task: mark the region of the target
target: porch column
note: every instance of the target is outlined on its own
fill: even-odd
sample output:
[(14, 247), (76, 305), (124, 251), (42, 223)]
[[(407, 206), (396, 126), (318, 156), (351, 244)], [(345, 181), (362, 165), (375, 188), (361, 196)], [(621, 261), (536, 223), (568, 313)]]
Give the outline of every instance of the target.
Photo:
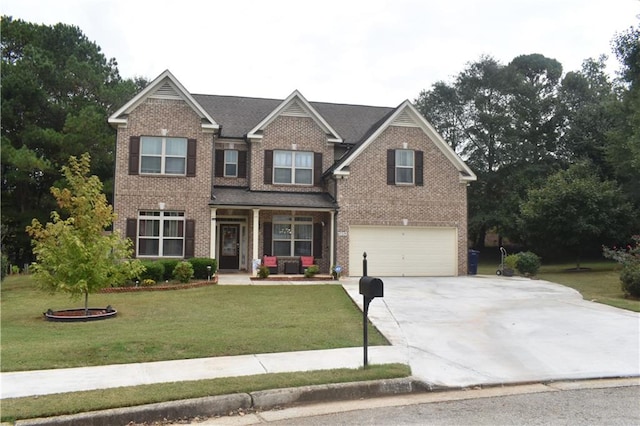
[(216, 230), (217, 232), (216, 216), (217, 208), (212, 208), (210, 213), (211, 217), (211, 221), (210, 244), (210, 255), (209, 257), (213, 259), (216, 258)]
[(336, 239), (335, 232), (335, 213), (334, 211), (330, 211), (330, 268), (332, 268), (335, 264), (335, 243)]
[(253, 209), (253, 225), (252, 230), (253, 228), (252, 237), (252, 253), (253, 259), (258, 259), (258, 255), (259, 251), (258, 252), (259, 238), (259, 209)]

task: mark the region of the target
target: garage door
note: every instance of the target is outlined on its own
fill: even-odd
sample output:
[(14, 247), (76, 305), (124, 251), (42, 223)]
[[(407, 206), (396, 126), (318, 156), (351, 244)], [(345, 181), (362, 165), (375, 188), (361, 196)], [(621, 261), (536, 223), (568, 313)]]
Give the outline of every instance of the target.
[(353, 276), (362, 275), (362, 255), (366, 251), (368, 263), (368, 273), (372, 276), (453, 276), (457, 275), (457, 228), (406, 227), (351, 226), (349, 234), (349, 273)]

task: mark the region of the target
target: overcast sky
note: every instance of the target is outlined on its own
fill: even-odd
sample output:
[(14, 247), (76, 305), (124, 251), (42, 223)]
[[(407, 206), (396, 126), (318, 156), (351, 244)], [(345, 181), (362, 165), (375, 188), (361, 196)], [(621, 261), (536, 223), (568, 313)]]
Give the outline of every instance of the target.
[(78, 26), (89, 39), (101, 47), (106, 57), (117, 59), (121, 76), (128, 79), (137, 76), (153, 79), (168, 68), (191, 93), (262, 97), (283, 99), (297, 88), (309, 101), (396, 106), (406, 99), (412, 100), (439, 80), (447, 81), (485, 53), (506, 64), (520, 54), (540, 53), (562, 62), (565, 72), (579, 69), (584, 59), (605, 54), (610, 55), (611, 73), (617, 65), (609, 44), (616, 33), (639, 24), (640, 0), (296, 0), (0, 0), (1, 13), (33, 23), (52, 25), (59, 22)]

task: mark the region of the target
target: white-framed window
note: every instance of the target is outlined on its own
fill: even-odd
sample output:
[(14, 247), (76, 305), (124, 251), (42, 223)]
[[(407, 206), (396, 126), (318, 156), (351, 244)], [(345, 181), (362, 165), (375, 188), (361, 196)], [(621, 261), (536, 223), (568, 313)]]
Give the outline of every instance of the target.
[(238, 150), (224, 150), (224, 177), (238, 177)]
[(301, 151), (282, 151), (276, 150), (274, 153), (274, 164), (273, 183), (282, 184), (294, 184), (309, 185), (313, 184), (314, 153)]
[(187, 138), (143, 136), (140, 139), (140, 174), (147, 174), (186, 175), (187, 143)]
[(184, 212), (158, 211), (140, 211), (138, 218), (137, 256), (142, 257), (177, 257), (182, 258), (184, 255), (184, 244), (185, 240), (184, 235), (185, 225)]
[(273, 223), (272, 244), (273, 242), (273, 254), (276, 256), (308, 256), (312, 255), (313, 239), (313, 219), (309, 217), (274, 216)]
[(395, 182), (398, 184), (414, 184), (414, 164), (415, 166), (414, 151), (412, 150), (401, 150), (395, 150)]

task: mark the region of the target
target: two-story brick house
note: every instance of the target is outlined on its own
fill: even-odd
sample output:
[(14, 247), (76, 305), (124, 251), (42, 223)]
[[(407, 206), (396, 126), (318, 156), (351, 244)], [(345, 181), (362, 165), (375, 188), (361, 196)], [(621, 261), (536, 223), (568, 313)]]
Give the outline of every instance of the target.
[(280, 273), (290, 272), (294, 260), (303, 255), (312, 255), (323, 273), (329, 273), (332, 265), (340, 265), (345, 273), (355, 276), (362, 274), (362, 252), (368, 252), (369, 274), (382, 276), (459, 275), (467, 271), (467, 185), (477, 178), (408, 100), (394, 108), (309, 102), (296, 90), (284, 100), (192, 94), (167, 70), (109, 118), (109, 123), (117, 128), (114, 206), (118, 218), (114, 226), (134, 241), (137, 258), (172, 258), (209, 257), (218, 259), (221, 270), (251, 270), (255, 260), (267, 255), (278, 256)]

